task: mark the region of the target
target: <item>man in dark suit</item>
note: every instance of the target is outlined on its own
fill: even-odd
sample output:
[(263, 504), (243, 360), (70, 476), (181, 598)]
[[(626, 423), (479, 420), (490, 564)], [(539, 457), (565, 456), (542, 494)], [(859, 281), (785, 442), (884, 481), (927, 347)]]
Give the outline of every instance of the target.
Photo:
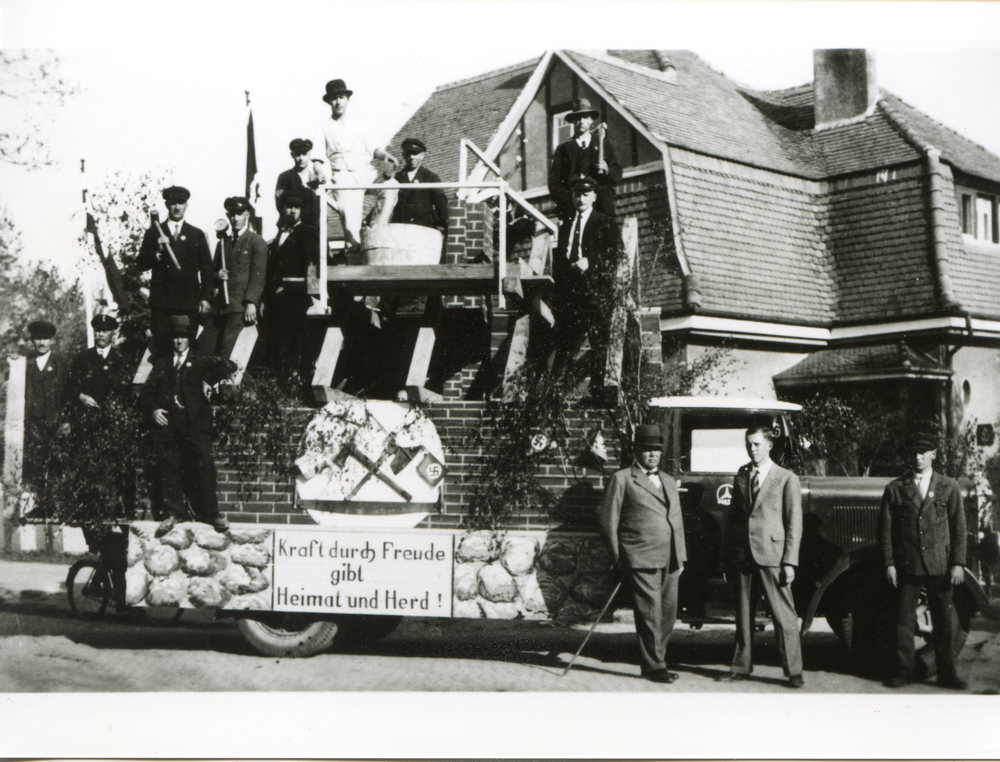
[(553, 258), (553, 287), (549, 300), (555, 319), (555, 350), (548, 360), (557, 378), (579, 351), (585, 339), (589, 334), (592, 354), (591, 390), (599, 390), (603, 385), (611, 313), (615, 306), (615, 278), (623, 247), (620, 232), (614, 220), (595, 210), (597, 183), (590, 178), (582, 177), (573, 182), (573, 192), (576, 214), (560, 225), (558, 246)]
[(747, 429), (744, 442), (751, 462), (739, 469), (734, 481), (732, 502), (723, 540), (723, 559), (737, 598), (737, 623), (735, 649), (730, 672), (719, 679), (722, 683), (748, 680), (753, 668), (752, 647), (756, 601), (761, 587), (772, 613), (777, 644), (789, 688), (801, 688), (804, 684), (800, 637), (791, 586), (797, 569), (802, 530), (801, 489), (797, 475), (770, 460), (774, 436), (771, 427), (761, 425)]
[[(443, 189), (413, 189), (404, 187), (400, 189), (398, 197), (391, 219), (392, 223), (414, 224), (437, 229), (446, 237), (449, 217), (447, 197)], [(395, 180), (403, 186), (422, 183), (441, 183), (440, 177), (422, 165), (426, 155), (426, 147), (420, 139), (411, 137), (406, 139), (401, 143), (406, 166), (395, 174)]]
[[(290, 190), (282, 197), (283, 217), (282, 229), (269, 246), (267, 273), (263, 299), (268, 361), (277, 375), (298, 372), (303, 383), (310, 383), (312, 374), (312, 360), (303, 355), (303, 342), (307, 327), (305, 315), (313, 300), (306, 291), (305, 279), (310, 264), (318, 267), (319, 255), (318, 229), (301, 221), (303, 198), (298, 191)], [(287, 283), (285, 278), (302, 278), (302, 282)]]
[(68, 367), (63, 358), (52, 352), (56, 331), (56, 326), (47, 321), (40, 320), (29, 323), (28, 332), (36, 355), (26, 361), (25, 384), (24, 437), (22, 463), (22, 478), (26, 487), (39, 493), (44, 485), (45, 466), (48, 458), (50, 440), (56, 433), (63, 404)]
[(231, 227), (231, 235), (219, 240), (216, 248), (214, 264), (217, 287), (212, 312), (198, 341), (198, 349), (201, 355), (229, 359), (242, 328), (256, 325), (266, 276), (268, 250), (265, 241), (251, 228), (249, 221), (254, 209), (245, 197), (230, 197), (225, 200), (224, 205)]
[(603, 140), (604, 160), (599, 159), (599, 139), (590, 132), (595, 119), (599, 116), (599, 112), (591, 108), (588, 99), (581, 98), (573, 101), (573, 110), (564, 118), (574, 126), (574, 138), (556, 147), (549, 172), (548, 183), (549, 192), (556, 206), (558, 216), (563, 220), (571, 218), (576, 211), (571, 186), (574, 179), (582, 175), (596, 179), (597, 191), (596, 207), (599, 212), (613, 218), (615, 214), (615, 194), (614, 185), (621, 180), (622, 170), (610, 141)]
[(199, 316), (208, 314), (211, 308), (213, 282), (211, 253), (204, 233), (183, 220), (190, 194), (186, 188), (171, 186), (162, 192), (168, 211), (168, 220), (161, 225), (162, 234), (154, 224), (145, 234), (136, 262), (140, 271), (152, 270), (149, 303), (151, 311), (152, 329), (156, 356), (169, 356), (172, 352), (170, 334), (170, 318), (174, 315), (186, 315), (194, 326)]
[(284, 208), (282, 201), (284, 194), (291, 191), (297, 192), (301, 199), (303, 222), (315, 226), (319, 218), (319, 199), (313, 189), (318, 186), (318, 182), (311, 176), (310, 155), (313, 145), (312, 140), (297, 138), (290, 142), (289, 147), (294, 166), (278, 175), (275, 192), (275, 204), (280, 216)]
[(642, 675), (653, 682), (672, 683), (679, 675), (667, 670), (666, 651), (676, 619), (678, 582), (687, 558), (681, 507), (674, 479), (658, 470), (664, 442), (658, 426), (640, 424), (636, 429), (634, 448), (635, 463), (631, 467), (620, 470), (611, 477), (598, 513), (599, 527), (610, 548), (617, 568), (620, 562), (631, 584)]
[(898, 592), (896, 633), (897, 657), (894, 676), (886, 683), (891, 687), (901, 687), (913, 681), (914, 673), (914, 633), (918, 601), (921, 588), (926, 590), (932, 620), (938, 685), (962, 691), (968, 684), (957, 675), (953, 649), (955, 614), (952, 601), (952, 589), (963, 582), (966, 556), (966, 520), (959, 483), (932, 470), (937, 448), (936, 436), (922, 433), (911, 437), (907, 444), (910, 462), (909, 473), (887, 484), (881, 503), (879, 534), (881, 551), (888, 581)]
[(93, 316), (91, 323), (94, 332), (95, 346), (78, 353), (72, 361), (67, 384), (67, 412), (71, 422), (85, 421), (89, 411), (99, 411), (111, 395), (121, 394), (128, 390), (131, 374), (124, 357), (118, 348), (113, 345), (114, 334), (120, 324), (113, 316), (102, 314)]
[(210, 445), (211, 411), (204, 387), (213, 380), (206, 377), (205, 361), (190, 345), (197, 329), (186, 315), (178, 315), (171, 318), (172, 355), (157, 359), (141, 391), (139, 400), (142, 411), (151, 423), (156, 454), (159, 488), (155, 505), (159, 519), (164, 512), (167, 518), (158, 529), (158, 533), (166, 533), (187, 515), (184, 502), (186, 496), (196, 520), (213, 525), (218, 532), (225, 532), (229, 524), (219, 515), (216, 488), (216, 473)]

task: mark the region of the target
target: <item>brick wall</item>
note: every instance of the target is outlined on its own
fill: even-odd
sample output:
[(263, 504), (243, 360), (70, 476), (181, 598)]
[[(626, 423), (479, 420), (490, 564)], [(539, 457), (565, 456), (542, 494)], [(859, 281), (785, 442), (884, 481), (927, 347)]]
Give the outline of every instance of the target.
[[(536, 479), (555, 499), (555, 508), (547, 513), (539, 507), (513, 516), (505, 528), (550, 528), (569, 524), (593, 529), (592, 519), (604, 489), (604, 479), (597, 470), (580, 466), (577, 461), (586, 450), (588, 433), (602, 423), (610, 461), (604, 469), (610, 475), (618, 466), (618, 441), (606, 411), (593, 409), (566, 410), (569, 438), (560, 449), (547, 451), (539, 456)], [(446, 401), (426, 408), (428, 415), (434, 421), (443, 445), (448, 473), (442, 489), (441, 512), (430, 516), (420, 526), (431, 528), (457, 528), (463, 526), (471, 498), (475, 492), (481, 467), (488, 459), (492, 448), (489, 413), (484, 402)], [(240, 478), (236, 469), (227, 463), (225, 453), (216, 452), (220, 508), (230, 521), (269, 524), (313, 524), (309, 515), (294, 505), (294, 479), (266, 475), (248, 485), (256, 494), (242, 500), (239, 495)], [(315, 411), (296, 409), (288, 451), (292, 459), (296, 456), (302, 432)]]

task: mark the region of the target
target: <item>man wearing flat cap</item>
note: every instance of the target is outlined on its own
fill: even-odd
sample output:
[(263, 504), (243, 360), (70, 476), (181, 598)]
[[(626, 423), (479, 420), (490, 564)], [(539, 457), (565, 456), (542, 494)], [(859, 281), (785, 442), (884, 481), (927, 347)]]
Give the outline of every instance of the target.
[(118, 348), (113, 345), (114, 335), (119, 326), (118, 322), (112, 315), (101, 314), (93, 316), (91, 323), (94, 333), (95, 346), (78, 353), (72, 361), (67, 384), (67, 411), (72, 420), (84, 420), (88, 412), (101, 410), (110, 396), (128, 392), (131, 376), (125, 358)]
[(591, 343), (591, 391), (598, 392), (603, 385), (611, 314), (615, 306), (613, 297), (618, 264), (623, 254), (623, 246), (620, 232), (615, 221), (595, 209), (597, 184), (592, 178), (580, 177), (572, 182), (572, 193), (576, 212), (560, 225), (558, 245), (553, 257), (553, 285), (550, 302), (555, 319), (555, 349), (550, 362), (557, 376), (574, 359), (588, 335)]
[(953, 588), (963, 583), (966, 558), (966, 518), (959, 483), (934, 471), (933, 466), (937, 451), (937, 437), (930, 432), (920, 432), (907, 439), (908, 473), (886, 485), (881, 504), (879, 530), (881, 552), (887, 581), (896, 591), (896, 660), (893, 673), (887, 684), (891, 687), (902, 687), (914, 681), (915, 660), (914, 643), (916, 612), (921, 589), (925, 589), (932, 622), (938, 685), (961, 691), (968, 686), (956, 672), (954, 644), (956, 615), (952, 600)]
[(679, 676), (667, 669), (667, 646), (676, 620), (679, 578), (687, 558), (681, 507), (675, 480), (658, 469), (665, 441), (658, 426), (643, 424), (636, 427), (633, 465), (617, 472), (610, 478), (598, 514), (599, 527), (613, 556), (615, 564), (626, 576), (632, 589), (641, 672), (646, 679), (661, 683), (673, 683)]
[(218, 240), (213, 265), (216, 286), (211, 313), (198, 340), (198, 348), (202, 356), (229, 359), (242, 328), (257, 325), (267, 268), (267, 244), (252, 228), (249, 221), (255, 210), (245, 197), (229, 197), (223, 204), (230, 223), (230, 234)]
[[(275, 192), (275, 202), (280, 218), (283, 214), (282, 196), (289, 191), (296, 191), (301, 197), (302, 222), (313, 225), (318, 224), (319, 214), (319, 201), (313, 189), (317, 184), (310, 160), (313, 145), (312, 140), (297, 138), (291, 141), (289, 146), (294, 165), (291, 169), (286, 170), (278, 175)], [(279, 226), (283, 225), (283, 220), (279, 220)]]
[(561, 221), (571, 218), (575, 210), (571, 184), (574, 178), (584, 175), (596, 181), (596, 209), (601, 213), (613, 218), (615, 214), (615, 184), (621, 180), (623, 167), (618, 163), (611, 141), (603, 139), (604, 159), (600, 159), (600, 138), (591, 132), (591, 128), (599, 115), (586, 98), (580, 98), (573, 101), (572, 111), (565, 116), (565, 120), (573, 124), (574, 137), (558, 146), (554, 152), (548, 179), (548, 187)]
[(152, 270), (149, 300), (156, 357), (171, 354), (170, 317), (176, 315), (186, 315), (192, 324), (196, 324), (199, 316), (208, 314), (211, 309), (213, 280), (211, 251), (204, 233), (183, 220), (191, 193), (186, 188), (172, 186), (161, 192), (168, 211), (168, 219), (164, 222), (156, 222), (145, 234), (136, 262), (140, 271)]
[[(372, 184), (377, 173), (372, 163), (373, 159), (391, 162), (398, 166), (399, 162), (382, 147), (376, 145), (370, 137), (348, 114), (349, 101), (354, 91), (347, 88), (344, 80), (336, 79), (328, 82), (323, 100), (331, 106), (331, 116), (320, 124), (313, 140), (312, 159), (316, 176), (335, 185), (330, 197), (333, 207), (339, 213), (347, 245), (346, 254), (359, 249), (363, 216), (364, 190), (336, 190), (336, 185)], [(325, 219), (325, 210), (321, 210), (320, 219)]]
[(219, 514), (216, 487), (216, 473), (210, 442), (212, 412), (204, 388), (218, 379), (208, 378), (204, 358), (191, 346), (197, 328), (187, 315), (176, 315), (170, 319), (171, 355), (157, 359), (140, 393), (139, 402), (142, 412), (150, 423), (156, 453), (157, 469), (154, 515), (165, 520), (158, 529), (158, 533), (165, 533), (186, 517), (185, 496), (196, 521), (213, 525), (219, 533), (228, 529), (228, 522)]
[[(279, 377), (297, 372), (304, 384), (311, 381), (312, 369), (310, 359), (303, 354), (303, 341), (307, 330), (306, 313), (313, 301), (306, 290), (305, 280), (310, 263), (318, 267), (319, 245), (317, 227), (302, 222), (303, 196), (296, 190), (290, 190), (281, 197), (285, 225), (270, 244), (264, 293), (264, 324), (266, 328), (266, 350), (271, 367)], [(286, 278), (303, 278), (302, 282), (286, 282)]]
[[(437, 229), (447, 236), (448, 216), (448, 202), (444, 189), (415, 189), (403, 187), (400, 191), (391, 219), (392, 223), (414, 224)], [(404, 186), (426, 183), (441, 183), (440, 177), (423, 165), (427, 150), (423, 142), (418, 138), (411, 137), (405, 139), (402, 144), (405, 167), (395, 174), (395, 180)]]
[(22, 463), (22, 473), (25, 486), (40, 492), (44, 483), (45, 466), (49, 453), (49, 441), (56, 432), (64, 400), (68, 365), (63, 358), (52, 351), (56, 334), (56, 326), (44, 320), (35, 320), (28, 325), (28, 331), (35, 355), (26, 362), (24, 439)]

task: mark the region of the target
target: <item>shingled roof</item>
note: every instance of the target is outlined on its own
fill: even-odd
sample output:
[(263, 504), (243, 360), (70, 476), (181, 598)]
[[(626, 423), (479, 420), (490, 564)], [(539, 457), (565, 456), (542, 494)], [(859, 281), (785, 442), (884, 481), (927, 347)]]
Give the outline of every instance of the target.
[(926, 377), (946, 377), (951, 375), (951, 371), (939, 361), (915, 351), (903, 342), (893, 344), (861, 347), (827, 349), (814, 352), (792, 367), (773, 376), (774, 383), (780, 388), (811, 386), (847, 381), (866, 381), (879, 379), (921, 376)]

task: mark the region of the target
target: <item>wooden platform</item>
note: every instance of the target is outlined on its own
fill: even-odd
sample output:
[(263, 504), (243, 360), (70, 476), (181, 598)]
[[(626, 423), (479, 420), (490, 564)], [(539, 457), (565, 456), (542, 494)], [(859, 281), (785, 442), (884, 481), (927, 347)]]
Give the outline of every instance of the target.
[[(365, 295), (393, 293), (426, 295), (435, 294), (460, 295), (482, 295), (491, 293), (495, 289), (496, 269), (493, 264), (450, 264), (446, 265), (414, 265), (380, 266), (371, 265), (351, 266), (336, 266), (328, 268), (328, 282), (346, 284), (352, 294)], [(534, 275), (521, 278), (522, 287), (531, 292), (543, 289), (553, 282), (550, 275)]]

